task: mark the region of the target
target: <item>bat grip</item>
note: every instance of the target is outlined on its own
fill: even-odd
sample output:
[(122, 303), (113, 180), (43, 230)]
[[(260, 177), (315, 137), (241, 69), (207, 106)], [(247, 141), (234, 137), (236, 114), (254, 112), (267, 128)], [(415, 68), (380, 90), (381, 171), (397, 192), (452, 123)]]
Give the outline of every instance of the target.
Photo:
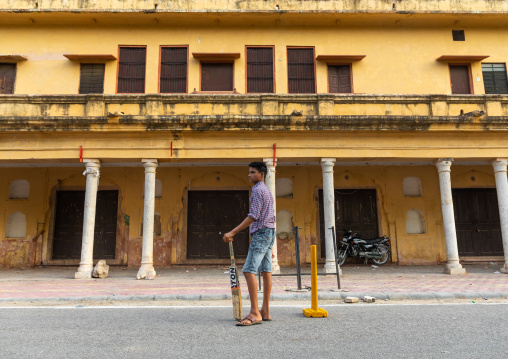
[(229, 248), (231, 260), (234, 261), (234, 257), (233, 242), (231, 242), (233, 241), (229, 242)]

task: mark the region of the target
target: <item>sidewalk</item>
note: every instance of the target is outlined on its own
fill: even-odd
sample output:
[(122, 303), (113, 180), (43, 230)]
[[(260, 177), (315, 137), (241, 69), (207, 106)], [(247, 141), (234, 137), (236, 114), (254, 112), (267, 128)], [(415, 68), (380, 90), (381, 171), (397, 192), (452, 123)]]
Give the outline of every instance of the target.
[[(74, 280), (75, 267), (59, 268), (41, 268), (22, 270), (0, 270), (0, 302), (74, 301), (83, 300), (94, 301), (191, 300), (217, 300), (230, 299), (228, 266), (194, 266), (184, 267), (178, 266), (166, 269), (157, 269), (157, 278), (153, 280), (136, 280), (137, 269), (124, 269), (120, 267), (110, 267), (109, 277), (105, 279)], [(319, 299), (341, 300), (347, 296), (373, 296), (379, 299), (416, 299), (420, 300), (435, 299), (470, 298), (508, 298), (508, 275), (494, 273), (499, 271), (501, 263), (482, 265), (465, 265), (467, 274), (454, 276), (443, 274), (444, 266), (390, 266), (376, 267), (350, 264), (342, 267), (341, 290), (337, 290), (336, 275), (318, 276)], [(310, 291), (294, 292), (297, 287), (296, 276), (273, 277), (272, 300), (310, 300)], [(246, 299), (248, 295), (244, 278), (241, 277), (242, 296)], [(302, 287), (310, 286), (310, 276), (306, 275), (302, 277)], [(283, 268), (281, 273), (296, 273), (296, 268)], [(301, 273), (310, 273), (310, 268), (303, 267)]]

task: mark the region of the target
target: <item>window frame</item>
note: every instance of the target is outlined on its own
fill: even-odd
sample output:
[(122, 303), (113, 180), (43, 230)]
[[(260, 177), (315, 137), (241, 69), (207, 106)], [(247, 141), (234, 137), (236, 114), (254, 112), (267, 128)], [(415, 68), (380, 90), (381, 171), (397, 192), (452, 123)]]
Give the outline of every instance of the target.
[(103, 64), (104, 66), (103, 80), (102, 87), (102, 92), (100, 93), (83, 93), (83, 95), (92, 94), (104, 94), (105, 80), (105, 76), (106, 64), (105, 62), (97, 61), (88, 61), (86, 62), (80, 62), (79, 65), (80, 77), (78, 85), (78, 94), (80, 94), (81, 82), (82, 75), (81, 70), (82, 65), (90, 65)]
[(0, 95), (14, 95), (16, 92), (17, 72), (18, 66), (17, 62), (8, 62), (0, 61), (0, 65), (13, 65), (14, 67), (14, 77), (12, 89), (12, 93), (8, 93), (2, 94)]
[(333, 93), (342, 94), (352, 94), (354, 93), (353, 82), (352, 63), (335, 63), (331, 62), (333, 63), (328, 63), (326, 64), (327, 68), (327, 85), (328, 93), (332, 93), (330, 89), (330, 85), (329, 81), (330, 81), (329, 71), (329, 67), (332, 66), (349, 66), (350, 78), (350, 92), (333, 92)]
[(272, 62), (272, 81), (273, 79), (272, 88), (273, 86), (272, 92), (268, 92), (274, 94), (276, 93), (276, 82), (275, 59), (275, 45), (245, 45), (245, 51), (244, 49), (245, 55), (245, 94), (262, 94), (267, 92), (248, 92), (248, 71), (247, 73), (248, 65), (248, 55), (247, 57), (248, 48), (271, 48), (273, 57)]
[[(189, 45), (160, 45), (159, 48), (159, 54), (158, 83), (157, 87), (158, 89), (158, 93), (169, 94), (188, 94), (189, 92), (189, 59), (190, 61), (189, 52)], [(187, 52), (186, 57), (187, 57), (186, 72), (186, 87), (185, 92), (161, 92), (161, 82), (162, 60), (162, 52), (163, 48), (186, 48)]]
[[(506, 63), (500, 62), (487, 62), (483, 63), (483, 62), (481, 63), (482, 69), (482, 77), (484, 86), (484, 90), (485, 94), (487, 94), (485, 90), (485, 78), (483, 70), (483, 65), (504, 65), (505, 74), (507, 75), (506, 79), (505, 79), (508, 86), (508, 72), (507, 68)], [(499, 94), (503, 95), (507, 93), (499, 93), (495, 92), (497, 93), (491, 94), (494, 95)], [(494, 72), (493, 70), (492, 72)]]
[[(286, 49), (286, 54), (287, 76), (287, 93), (290, 94), (316, 94), (317, 92), (317, 88), (316, 67), (316, 58), (315, 46), (287, 46)], [(314, 70), (314, 92), (304, 93), (291, 93), (289, 90), (289, 82), (290, 78), (289, 73), (289, 61), (288, 50), (290, 50), (291, 49), (312, 49), (313, 53), (312, 58), (313, 58)]]
[[(236, 93), (235, 82), (235, 61), (233, 60), (200, 60), (199, 75), (199, 93), (222, 94)], [(232, 64), (232, 91), (212, 90), (213, 91), (207, 90), (202, 90), (202, 70), (203, 72), (202, 65), (204, 63), (228, 63)]]
[[(147, 45), (120, 45), (118, 46), (117, 67), (116, 80), (115, 93), (118, 94), (146, 94), (146, 83), (147, 61)], [(121, 61), (120, 54), (121, 48), (144, 48), (145, 50), (145, 62), (144, 83), (144, 92), (134, 92), (136, 93), (128, 92), (130, 93), (124, 92), (120, 93), (118, 92), (119, 76), (119, 70)]]
[[(471, 63), (467, 62), (468, 63), (448, 63), (449, 77), (450, 87), (451, 91), (451, 95), (473, 95), (474, 93), (474, 89), (472, 76), (471, 67)], [(468, 71), (468, 75), (469, 87), (470, 93), (468, 94), (454, 94), (453, 91), (452, 81), (451, 74), (451, 67), (453, 66), (466, 66)]]

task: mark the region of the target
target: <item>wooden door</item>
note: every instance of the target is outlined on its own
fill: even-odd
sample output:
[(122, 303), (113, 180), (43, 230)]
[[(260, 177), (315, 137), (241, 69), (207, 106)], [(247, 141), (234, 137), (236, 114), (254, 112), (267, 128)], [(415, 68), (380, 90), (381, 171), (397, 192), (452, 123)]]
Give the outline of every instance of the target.
[(501, 256), (504, 254), (503, 250), (497, 196), (496, 189), (453, 189), (452, 191), (459, 256)]
[[(230, 231), (243, 221), (249, 212), (249, 191), (188, 191), (188, 198), (187, 250), (187, 259), (225, 259), (229, 258), (229, 246), (222, 239), (224, 234)], [(233, 244), (236, 258), (246, 258), (249, 244), (249, 230), (248, 228), (235, 235)]]
[[(85, 191), (57, 191), (56, 215), (53, 245), (53, 259), (80, 259), (81, 253), (84, 212), (84, 207)], [(97, 197), (93, 257), (95, 259), (115, 259), (116, 234), (116, 229), (118, 206), (118, 191), (112, 190), (110, 191), (98, 191)]]
[[(338, 237), (347, 229), (360, 233), (366, 238), (373, 238), (378, 236), (377, 208), (376, 189), (336, 189), (334, 193), (335, 199), (335, 224), (336, 236)], [(323, 191), (319, 190), (320, 212), (320, 225), (321, 247), (321, 255), (324, 259), (326, 255), (325, 248), (325, 230), (330, 232), (330, 229), (324, 227)]]
[(201, 79), (201, 91), (233, 91), (233, 63), (202, 63), (201, 66), (202, 70)]
[(14, 94), (14, 88), (16, 73), (16, 64), (0, 63), (0, 94)]
[(469, 66), (465, 65), (450, 65), (450, 74), (452, 90), (452, 94), (471, 94), (472, 92), (471, 90)]
[(328, 65), (329, 87), (329, 93), (351, 93), (351, 86), (350, 65)]

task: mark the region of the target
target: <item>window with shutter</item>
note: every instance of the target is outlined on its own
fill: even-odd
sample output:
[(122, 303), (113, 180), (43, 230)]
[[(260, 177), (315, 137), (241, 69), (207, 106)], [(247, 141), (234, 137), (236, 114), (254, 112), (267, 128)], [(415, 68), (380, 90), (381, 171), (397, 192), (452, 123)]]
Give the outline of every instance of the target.
[(274, 56), (272, 47), (247, 47), (247, 93), (274, 93), (274, 83), (273, 79), (274, 69), (273, 56)]
[(104, 80), (105, 64), (97, 63), (90, 64), (82, 63), (80, 69), (80, 81), (79, 94), (102, 94), (104, 91)]
[(201, 69), (202, 70), (201, 77), (201, 91), (233, 91), (233, 63), (211, 63), (201, 62)]
[(484, 81), (485, 91), (486, 94), (508, 94), (508, 82), (506, 69), (506, 65), (503, 63), (482, 63), (483, 81)]
[(188, 55), (187, 47), (161, 47), (160, 84), (160, 93), (187, 93), (187, 77)]
[(288, 93), (316, 93), (315, 84), (315, 71), (314, 52), (314, 48), (287, 48), (288, 64)]
[(329, 87), (329, 93), (351, 93), (351, 66), (349, 65), (328, 65)]
[(16, 74), (16, 64), (8, 63), (0, 63), (0, 94), (14, 94), (14, 89)]
[(120, 47), (119, 65), (118, 74), (118, 86), (117, 93), (145, 93), (145, 80), (146, 58), (146, 47)]

